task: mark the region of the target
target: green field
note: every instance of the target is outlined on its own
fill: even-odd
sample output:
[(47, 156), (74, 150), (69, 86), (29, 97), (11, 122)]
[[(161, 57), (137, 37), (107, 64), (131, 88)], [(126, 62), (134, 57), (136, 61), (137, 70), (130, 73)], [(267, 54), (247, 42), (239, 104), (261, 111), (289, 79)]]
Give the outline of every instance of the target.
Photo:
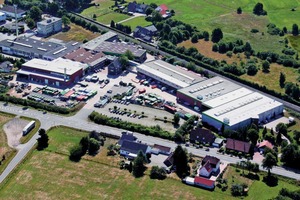
[(95, 0), (94, 2), (98, 4), (98, 3), (101, 5), (97, 6), (92, 6), (82, 11), (81, 14), (87, 17), (93, 18), (93, 16), (95, 13), (97, 17), (97, 21), (98, 21), (105, 24), (110, 24), (111, 20), (113, 20), (116, 22), (117, 22), (121, 21), (130, 17), (130, 16), (127, 15), (114, 12), (112, 8), (110, 7), (114, 5), (114, 1), (110, 0)]
[[(107, 138), (104, 147), (101, 147), (99, 154), (94, 157), (86, 155), (78, 162), (71, 162), (68, 158), (68, 149), (74, 144), (79, 142), (80, 138), (88, 134), (87, 132), (64, 127), (52, 128), (48, 133), (49, 137), (49, 147), (43, 151), (38, 151), (34, 150), (0, 188), (0, 193), (1, 199), (101, 199), (166, 199), (170, 198), (175, 199), (209, 199), (213, 200), (218, 199), (235, 199), (230, 194), (230, 188), (223, 193), (218, 187), (213, 192), (185, 185), (177, 178), (168, 178), (162, 181), (149, 179), (148, 170), (144, 177), (136, 179), (126, 170), (120, 170), (118, 166), (119, 156), (111, 157), (106, 156), (106, 146), (117, 141)], [(250, 192), (246, 199), (261, 199), (256, 190), (261, 191), (268, 191), (263, 194), (264, 199), (268, 199), (277, 195), (277, 192), (283, 187), (287, 187), (292, 190), (297, 189), (295, 185), (282, 181), (274, 188), (270, 188), (264, 183), (260, 181), (254, 181), (239, 176), (234, 167), (229, 167), (224, 177), (228, 179), (229, 187), (233, 181), (233, 176), (236, 182), (247, 182), (250, 187)]]
[(132, 19), (122, 23), (123, 25), (127, 25), (130, 26), (132, 31), (138, 26), (145, 27), (151, 25), (152, 23), (145, 20), (145, 17), (141, 16), (142, 17), (136, 17)]

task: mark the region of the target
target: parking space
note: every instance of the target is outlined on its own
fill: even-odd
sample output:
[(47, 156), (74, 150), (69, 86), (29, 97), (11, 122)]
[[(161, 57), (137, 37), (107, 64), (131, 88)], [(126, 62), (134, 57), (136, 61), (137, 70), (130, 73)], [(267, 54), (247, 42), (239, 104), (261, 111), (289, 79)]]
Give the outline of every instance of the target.
[(156, 155), (155, 154), (151, 154), (150, 162), (151, 161), (148, 165), (151, 166), (157, 166), (166, 168), (166, 164), (165, 166), (164, 162), (167, 158), (168, 156), (160, 154)]
[(265, 125), (267, 129), (271, 129), (275, 130), (276, 129), (276, 125), (280, 123), (288, 124), (289, 123), (289, 119), (286, 117), (281, 117), (279, 118), (278, 118), (264, 125), (264, 127)]

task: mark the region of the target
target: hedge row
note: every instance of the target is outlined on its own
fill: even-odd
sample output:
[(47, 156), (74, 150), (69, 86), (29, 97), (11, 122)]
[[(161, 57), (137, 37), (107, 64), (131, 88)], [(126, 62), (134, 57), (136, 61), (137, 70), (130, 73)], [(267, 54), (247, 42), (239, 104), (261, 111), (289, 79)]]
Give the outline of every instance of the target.
[[(300, 106), (300, 102), (295, 100), (289, 96), (285, 94), (280, 93), (269, 89), (256, 83), (245, 80), (239, 77), (229, 73), (227, 73), (210, 65), (209, 65), (191, 57), (183, 54), (178, 53), (177, 51), (173, 49), (169, 49), (163, 46), (159, 46), (160, 50), (161, 50), (185, 60), (189, 62), (193, 62), (197, 65), (206, 69), (210, 70), (219, 74), (227, 77), (234, 80), (259, 90), (289, 102), (298, 106)], [(193, 71), (197, 71), (197, 69)]]
[(141, 133), (143, 134), (161, 138), (166, 139), (172, 140), (173, 138), (172, 134), (170, 132), (159, 129), (161, 128), (154, 127), (150, 127), (139, 124), (133, 123), (126, 121), (118, 121), (108, 117), (107, 116), (94, 111), (89, 115), (89, 119), (94, 122), (98, 124), (100, 124), (114, 127), (124, 129), (129, 131)]
[(72, 112), (74, 112), (78, 110), (82, 107), (82, 104), (80, 104), (71, 109), (67, 108), (59, 107), (60, 106), (49, 105), (42, 103), (26, 99), (17, 98), (12, 96), (0, 95), (0, 101), (10, 102), (15, 104), (19, 104), (19, 105), (32, 107), (37, 109), (41, 109), (46, 111), (58, 113), (63, 114), (68, 114)]

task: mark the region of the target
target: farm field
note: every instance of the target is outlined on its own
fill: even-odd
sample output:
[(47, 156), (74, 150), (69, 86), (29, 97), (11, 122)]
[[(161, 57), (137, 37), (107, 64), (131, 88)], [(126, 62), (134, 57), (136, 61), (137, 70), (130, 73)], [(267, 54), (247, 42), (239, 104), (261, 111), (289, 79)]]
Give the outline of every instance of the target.
[(123, 25), (127, 25), (130, 26), (132, 31), (138, 26), (145, 27), (151, 25), (152, 23), (145, 20), (146, 19), (142, 16), (138, 17), (136, 17), (132, 19), (122, 23)]
[[(71, 162), (68, 158), (68, 149), (73, 145), (79, 142), (80, 138), (88, 134), (87, 132), (65, 127), (52, 128), (48, 133), (49, 137), (49, 147), (43, 151), (34, 150), (17, 169), (15, 173), (0, 187), (0, 192), (1, 198), (8, 199), (81, 199), (162, 199), (170, 198), (175, 199), (236, 199), (231, 196), (229, 187), (225, 193), (218, 188), (213, 192), (190, 186), (183, 184), (176, 178), (167, 178), (164, 180), (153, 180), (148, 177), (149, 171), (141, 178), (136, 179), (126, 170), (120, 170), (118, 164), (119, 156), (109, 157), (106, 156), (106, 146), (117, 141), (107, 138), (104, 147), (101, 147), (98, 155), (94, 157), (85, 155), (79, 162)], [(250, 187), (249, 196), (245, 199), (255, 199), (257, 194), (251, 194), (251, 188), (256, 187), (263, 191), (267, 191), (272, 190), (261, 181), (253, 181), (239, 176), (234, 167), (229, 167), (228, 172), (224, 174), (224, 178), (228, 178), (229, 186), (234, 176), (236, 182), (243, 182), (247, 181)], [(276, 188), (276, 192), (269, 192), (264, 194), (266, 199), (276, 196), (278, 191), (283, 187), (287, 187), (293, 191), (297, 186), (281, 181)], [(140, 188), (137, 193), (136, 187)]]
[(65, 32), (61, 32), (51, 36), (47, 39), (53, 38), (65, 41), (71, 41), (84, 42), (82, 41), (86, 39), (89, 40), (96, 38), (101, 34), (97, 33), (94, 33), (90, 31), (85, 29), (82, 27), (72, 23), (69, 25), (70, 29), (69, 30)]

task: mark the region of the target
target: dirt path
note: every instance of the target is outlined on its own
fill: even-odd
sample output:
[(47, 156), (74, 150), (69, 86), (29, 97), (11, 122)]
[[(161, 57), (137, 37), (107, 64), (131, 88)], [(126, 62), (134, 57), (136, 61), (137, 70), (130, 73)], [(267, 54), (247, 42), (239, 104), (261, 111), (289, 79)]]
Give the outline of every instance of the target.
[(28, 121), (19, 118), (19, 117), (15, 117), (17, 118), (14, 118), (8, 122), (3, 126), (3, 129), (7, 136), (7, 142), (10, 147), (15, 147), (20, 144), (20, 139), (22, 136), (22, 131), (24, 127), (28, 124)]

